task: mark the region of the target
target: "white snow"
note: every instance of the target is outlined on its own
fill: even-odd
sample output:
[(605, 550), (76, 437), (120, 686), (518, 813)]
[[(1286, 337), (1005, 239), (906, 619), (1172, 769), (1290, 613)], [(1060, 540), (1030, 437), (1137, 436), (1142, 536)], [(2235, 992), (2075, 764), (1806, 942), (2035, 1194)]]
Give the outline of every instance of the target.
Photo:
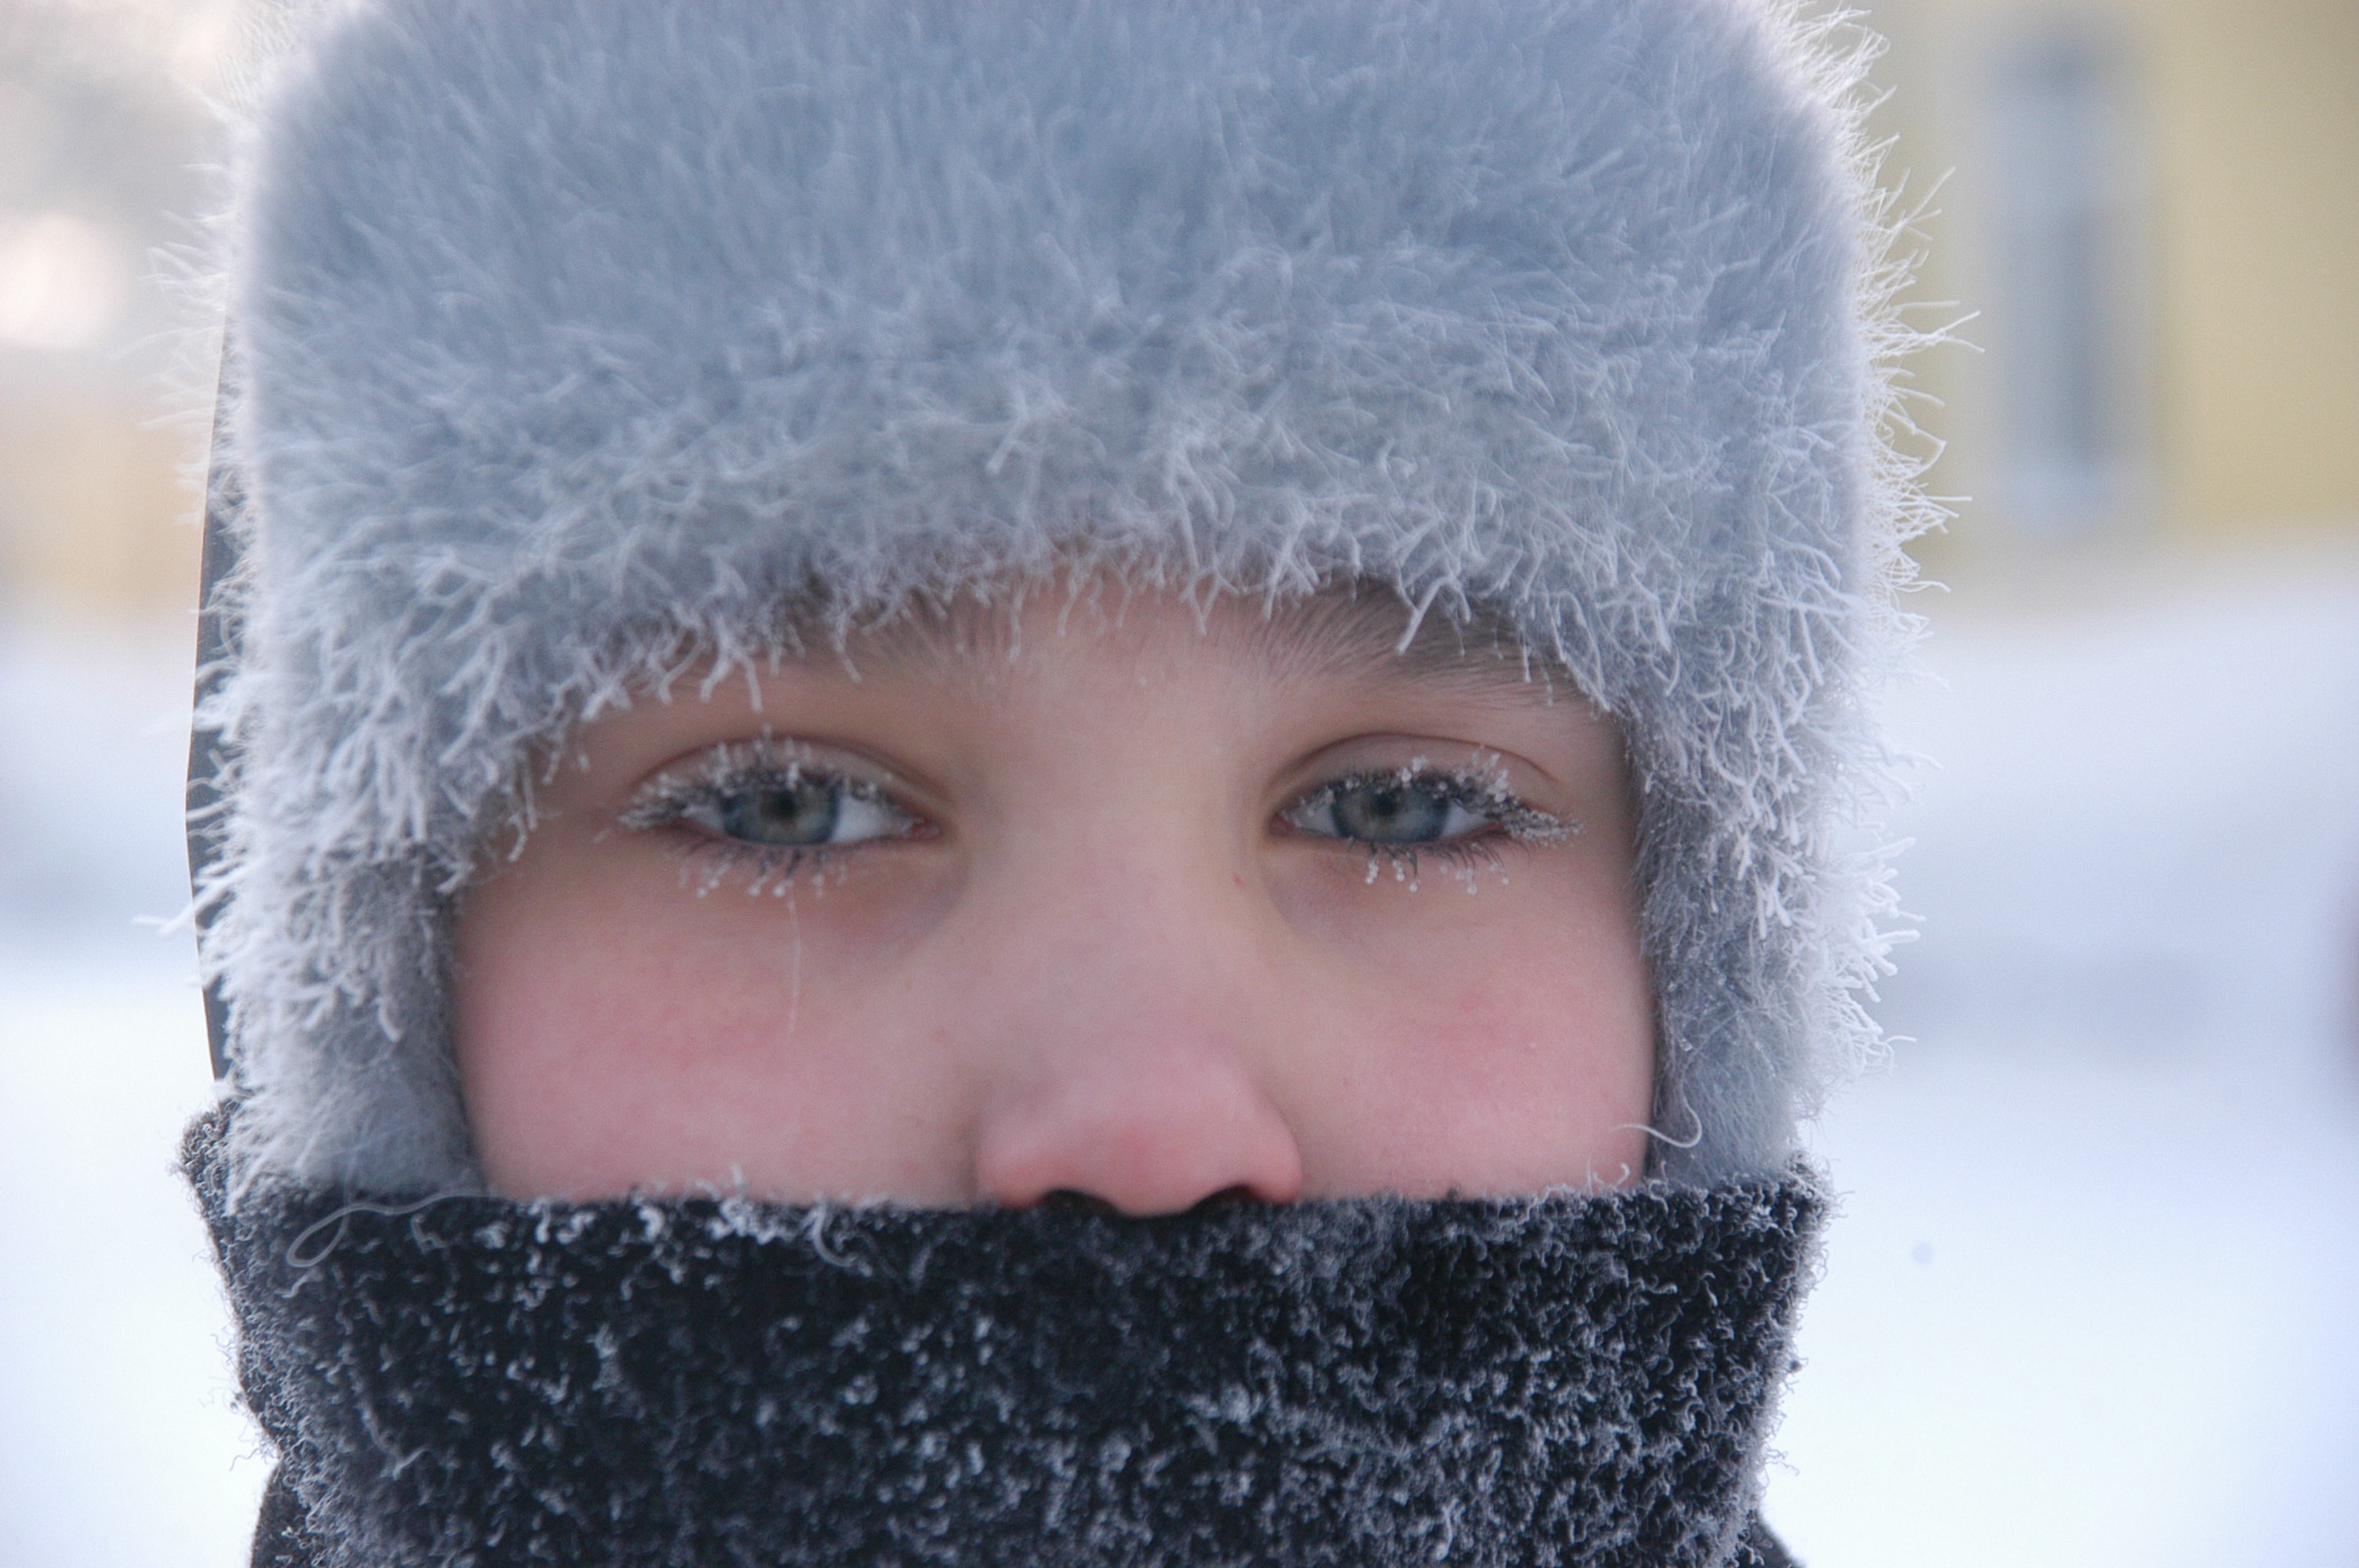
[(176, 914), (186, 899), (186, 863), (178, 831), (179, 774), (185, 763), (193, 625), (132, 627), (23, 621), (0, 628), (0, 1568), (229, 1568), (241, 1564), (266, 1466), (233, 1396), (224, 1314), (194, 1208), (172, 1171), (181, 1125), (211, 1098), (190, 938), (136, 923)]
[(1902, 950), (1882, 1016), (1913, 1041), (1837, 1106), (1817, 1136), (1846, 1199), (1802, 1333), (1807, 1367), (1789, 1395), (1767, 1512), (1811, 1568), (2054, 1566), (2345, 1568), (2359, 1561), (2359, 560), (2326, 555), (2246, 574), (2191, 574), (2095, 614), (2007, 620), (1933, 608), (1932, 682), (1897, 695), (1893, 721), (1902, 741), (1941, 761), (1896, 826), (1919, 840), (1901, 863), (1904, 903), (1923, 917), (1921, 941)]
[[(1936, 600), (1931, 683), (1895, 699), (1904, 738), (1944, 761), (1899, 827), (1919, 841), (1903, 861), (1904, 900), (1925, 922), (1886, 997), (1889, 1022), (1917, 1041), (1843, 1101), (1816, 1135), (1845, 1195), (1788, 1408), (1768, 1512), (1812, 1568), (2350, 1566), (2359, 1552), (2359, 568), (2347, 558), (2136, 595), (2104, 613), (2006, 616)], [(177, 820), (189, 631), (19, 624), (0, 641), (0, 1568), (230, 1568), (240, 1563), (265, 1467), (231, 1399), (223, 1314), (193, 1213), (169, 1169), (179, 1126), (209, 1093), (188, 939), (133, 923), (179, 910), (184, 888)]]

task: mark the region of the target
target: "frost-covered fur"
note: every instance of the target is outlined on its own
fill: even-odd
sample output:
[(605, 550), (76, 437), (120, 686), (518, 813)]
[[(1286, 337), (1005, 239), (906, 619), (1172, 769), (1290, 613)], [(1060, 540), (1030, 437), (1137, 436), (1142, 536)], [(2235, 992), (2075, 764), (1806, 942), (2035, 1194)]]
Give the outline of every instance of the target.
[(1831, 1071), (1874, 1043), (1854, 995), (1880, 962), (1873, 873), (1839, 863), (1832, 833), (1870, 757), (1859, 686), (1884, 633), (1909, 487), (1879, 438), (1888, 278), (1856, 129), (1858, 62), (1780, 5), (1690, 0), (371, 0), (330, 11), (264, 95), (234, 221), (234, 404), (226, 453), (249, 486), (239, 667), (209, 714), (239, 748), (207, 959), (230, 1000), (250, 1166), (386, 1191), (466, 1186), (474, 1177), (449, 1054), (441, 981), (448, 901), (489, 838), (527, 817), (530, 750), (651, 674), (769, 655), (789, 614), (842, 625), (922, 596), (1079, 565), (1188, 591), (1288, 597), (1347, 579), (1397, 591), (1421, 612), (1503, 614), (1625, 727), (1640, 788), (1645, 943), (1660, 999), (1662, 1172), (1698, 1183), (1777, 1170)]
[(1808, 1172), (1716, 1187), (1474, 1201), (1383, 1199), (1215, 1206), (1146, 1221), (1079, 1210), (785, 1209), (734, 1199), (564, 1205), (477, 1197), (353, 1206), (332, 1191), (264, 1179), (229, 1211), (217, 1115), (193, 1128), (187, 1152), (236, 1309), (242, 1387), (280, 1463), (255, 1560), (276, 1568), (721, 1567), (1258, 1568), (1761, 1568), (1766, 1544), (1745, 1536), (1824, 1202)]

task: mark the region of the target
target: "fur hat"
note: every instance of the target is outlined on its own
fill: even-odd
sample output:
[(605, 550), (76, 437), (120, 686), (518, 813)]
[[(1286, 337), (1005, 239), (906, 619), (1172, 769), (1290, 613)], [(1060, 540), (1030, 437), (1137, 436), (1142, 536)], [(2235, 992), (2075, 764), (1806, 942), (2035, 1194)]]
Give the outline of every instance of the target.
[(1823, 1086), (1875, 1041), (1858, 994), (1881, 964), (1880, 871), (1839, 849), (1844, 809), (1876, 769), (1862, 688), (1889, 643), (1900, 536), (1923, 508), (1887, 445), (1890, 269), (1857, 124), (1862, 50), (1775, 0), (362, 0), (326, 11), (277, 70), (248, 136), (230, 232), (234, 353), (223, 457), (244, 486), (234, 665), (203, 714), (231, 753), (204, 956), (226, 1001), (248, 1164), (381, 1193), (476, 1184), (449, 1045), (443, 981), (449, 905), (489, 838), (528, 822), (532, 751), (639, 682), (716, 655), (723, 669), (769, 656), (796, 624), (848, 625), (918, 596), (1069, 565), (1188, 592), (1291, 596), (1344, 580), (1394, 590), (1419, 614), (1500, 617), (1623, 725), (1639, 793), (1643, 941), (1658, 992), (1660, 1173), (1694, 1184), (1778, 1172)]

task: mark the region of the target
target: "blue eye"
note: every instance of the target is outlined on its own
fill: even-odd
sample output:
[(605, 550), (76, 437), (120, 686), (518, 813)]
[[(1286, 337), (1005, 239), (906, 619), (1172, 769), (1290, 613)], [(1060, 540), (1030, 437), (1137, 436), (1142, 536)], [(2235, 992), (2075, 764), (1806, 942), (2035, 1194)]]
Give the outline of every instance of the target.
[(1348, 778), (1321, 789), (1283, 815), (1291, 826), (1312, 834), (1375, 846), (1413, 846), (1435, 844), (1456, 838), (1493, 824), (1496, 818), (1469, 806), (1463, 786), (1454, 779), (1411, 775), (1387, 774)]
[(741, 846), (752, 851), (783, 850), (792, 854), (909, 836), (920, 825), (876, 784), (809, 765), (767, 741), (715, 748), (695, 773), (661, 777), (619, 816), (624, 827), (641, 831), (685, 823), (723, 846)]
[(800, 775), (776, 786), (745, 790), (723, 795), (713, 806), (714, 826), (727, 837), (755, 843), (787, 845), (814, 845), (831, 841), (842, 813), (843, 792), (831, 781)]
[(690, 806), (681, 815), (714, 832), (739, 842), (766, 847), (802, 848), (855, 843), (896, 836), (908, 828), (909, 818), (878, 795), (849, 785), (844, 780), (797, 770), (781, 778), (745, 783), (716, 791), (711, 799)]

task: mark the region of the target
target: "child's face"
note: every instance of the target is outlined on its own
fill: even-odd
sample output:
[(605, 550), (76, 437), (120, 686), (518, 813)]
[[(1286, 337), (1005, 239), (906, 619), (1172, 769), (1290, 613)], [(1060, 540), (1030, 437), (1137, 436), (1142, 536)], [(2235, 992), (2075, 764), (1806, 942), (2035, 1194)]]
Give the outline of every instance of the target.
[(1632, 818), (1616, 732), (1579, 697), (1445, 631), (1397, 654), (1403, 621), (1393, 607), (1322, 599), (1276, 614), (1224, 601), (1209, 614), (1144, 595), (1116, 611), (1049, 601), (867, 637), (747, 682), (640, 703), (587, 723), (538, 800), (540, 821), (514, 860), (495, 860), (458, 910), (454, 977), (458, 1052), (474, 1136), (491, 1184), (511, 1195), (584, 1198), (715, 1185), (790, 1201), (891, 1197), (926, 1205), (1027, 1204), (1071, 1191), (1139, 1215), (1180, 1210), (1212, 1195), (1502, 1195), (1628, 1180), (1643, 1168), (1653, 1073), (1652, 1001), (1634, 922)]

